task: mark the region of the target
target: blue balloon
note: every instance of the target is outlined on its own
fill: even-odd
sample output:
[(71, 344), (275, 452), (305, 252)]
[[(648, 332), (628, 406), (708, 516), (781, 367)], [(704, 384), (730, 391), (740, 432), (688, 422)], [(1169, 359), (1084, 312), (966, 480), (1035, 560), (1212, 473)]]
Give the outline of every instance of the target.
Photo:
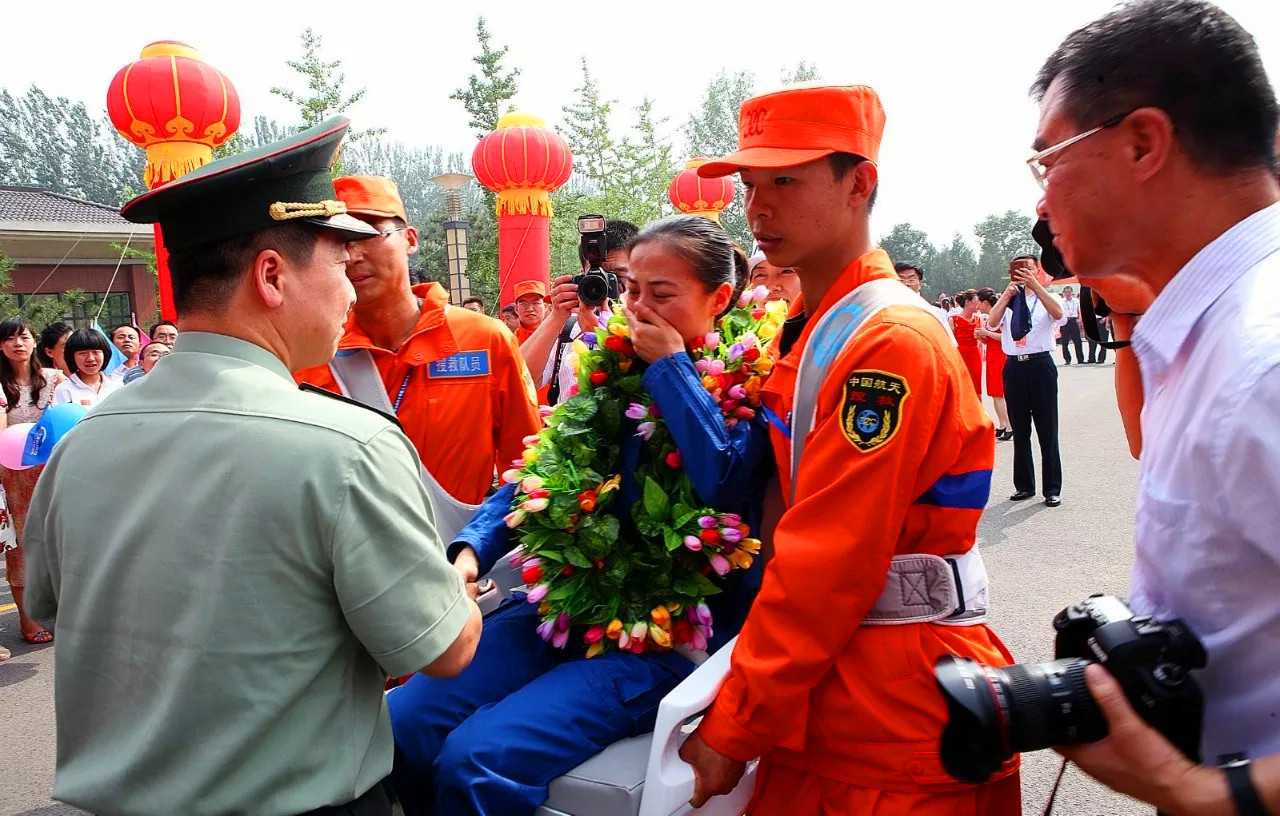
[(23, 453), (22, 462), (24, 466), (42, 465), (47, 463), (54, 447), (89, 411), (86, 407), (77, 403), (62, 403), (48, 407), (40, 419), (28, 433), (26, 446)]

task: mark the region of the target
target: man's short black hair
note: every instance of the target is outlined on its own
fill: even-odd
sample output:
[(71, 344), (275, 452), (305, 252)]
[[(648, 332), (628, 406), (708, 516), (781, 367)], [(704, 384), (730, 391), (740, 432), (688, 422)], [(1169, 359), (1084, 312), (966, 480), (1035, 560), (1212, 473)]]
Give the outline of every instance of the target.
[[(640, 230), (633, 223), (621, 220), (606, 220), (605, 233), (607, 252), (623, 249), (627, 249)], [(586, 257), (580, 242), (579, 247), (579, 257), (580, 263), (585, 263)]]
[(464, 299), (461, 304), (464, 307), (472, 303), (478, 304), (483, 311), (484, 307), (484, 302), (482, 298), (477, 296), (471, 296)]
[(310, 262), (322, 228), (305, 224), (293, 223), (275, 226), (215, 243), (199, 245), (171, 253), (169, 261), (175, 307), (180, 312), (194, 311), (219, 312), (227, 306), (242, 276), (259, 253), (266, 249), (274, 249), (294, 264), (305, 265)]
[(174, 322), (162, 320), (149, 327), (148, 336), (154, 339), (155, 333), (160, 327), (167, 326), (173, 327), (176, 331), (178, 327)]
[(922, 269), (917, 265), (913, 263), (903, 262), (897, 262), (894, 266), (896, 272), (900, 273), (907, 270), (914, 270), (922, 284), (925, 280), (925, 275)]
[(1066, 113), (1082, 128), (1091, 128), (1112, 117), (1149, 105), (1165, 111), (1174, 123), (1176, 137), (1193, 164), (1221, 174), (1264, 165), (1276, 173), (1275, 139), (1280, 110), (1252, 36), (1223, 10), (1203, 0), (1137, 0), (1120, 7), (1068, 36), (1042, 67), (1032, 87), (1032, 96), (1040, 102), (1054, 80), (1063, 79)]
[[(868, 159), (864, 157), (850, 153), (832, 153), (827, 158), (836, 182), (840, 181), (853, 169)], [(878, 181), (868, 200), (868, 212), (874, 209), (878, 196), (879, 185)]]
[(1034, 262), (1038, 265), (1039, 263), (1039, 259), (1037, 255), (1033, 254), (1022, 254), (1016, 256), (1010, 260), (1010, 264), (1020, 260), (1030, 260)]
[(108, 333), (108, 337), (114, 342), (115, 333), (121, 328), (128, 328), (133, 330), (135, 334), (141, 338), (141, 332), (139, 328), (129, 323), (122, 323), (111, 327)]
[(503, 307), (501, 311), (504, 313), (510, 312), (509, 313), (515, 314), (515, 307), (514, 302)]

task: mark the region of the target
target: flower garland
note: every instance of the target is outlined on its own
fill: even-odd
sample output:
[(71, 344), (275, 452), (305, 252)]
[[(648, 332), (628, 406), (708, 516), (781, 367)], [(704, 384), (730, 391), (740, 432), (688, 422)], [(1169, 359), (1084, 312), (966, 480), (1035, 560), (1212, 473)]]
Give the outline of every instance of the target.
[[(704, 650), (712, 633), (712, 617), (705, 598), (721, 591), (709, 577), (749, 568), (761, 547), (739, 515), (703, 506), (682, 468), (682, 458), (655, 402), (641, 387), (645, 362), (636, 356), (625, 317), (614, 315), (603, 326), (576, 341), (570, 358), (579, 377), (565, 401), (546, 417), (547, 429), (526, 439), (527, 450), (502, 477), (520, 485), (506, 525), (518, 530), (523, 550), (513, 557), (529, 590), (527, 601), (539, 605), (541, 637), (559, 649), (581, 642), (590, 658), (612, 649), (632, 652), (665, 651), (683, 643)], [(773, 365), (764, 349), (785, 321), (785, 302), (765, 303), (765, 288), (744, 291), (736, 307), (719, 321), (718, 330), (696, 340), (690, 352), (706, 389), (718, 403), (728, 428), (754, 418), (760, 405), (759, 392)], [(633, 474), (642, 496), (631, 508), (633, 525), (626, 529), (610, 510), (621, 484), (619, 435), (625, 418), (635, 421), (649, 455)]]

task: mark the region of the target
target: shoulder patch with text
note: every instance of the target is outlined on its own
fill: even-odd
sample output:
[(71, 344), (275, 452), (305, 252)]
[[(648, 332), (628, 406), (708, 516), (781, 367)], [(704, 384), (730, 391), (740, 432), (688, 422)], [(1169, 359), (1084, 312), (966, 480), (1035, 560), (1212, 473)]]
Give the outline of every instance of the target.
[(902, 406), (911, 393), (905, 378), (879, 370), (858, 370), (851, 373), (846, 381), (840, 411), (841, 429), (847, 440), (860, 452), (867, 453), (885, 445), (895, 437), (900, 427)]

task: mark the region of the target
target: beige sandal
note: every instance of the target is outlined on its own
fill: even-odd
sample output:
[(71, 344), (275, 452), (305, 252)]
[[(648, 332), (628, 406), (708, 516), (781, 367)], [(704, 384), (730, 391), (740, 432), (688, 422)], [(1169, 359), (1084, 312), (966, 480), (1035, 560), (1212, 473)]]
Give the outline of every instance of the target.
[(0, 662), (7, 660), (11, 657), (11, 652), (6, 647), (0, 646)]

